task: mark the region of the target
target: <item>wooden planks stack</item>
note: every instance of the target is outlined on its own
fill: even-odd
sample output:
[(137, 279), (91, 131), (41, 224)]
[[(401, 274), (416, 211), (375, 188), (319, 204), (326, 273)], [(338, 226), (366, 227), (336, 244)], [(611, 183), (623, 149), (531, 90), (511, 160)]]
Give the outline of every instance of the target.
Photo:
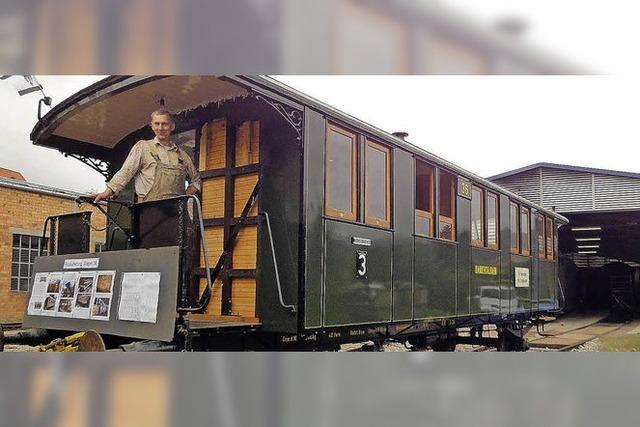
[[(259, 163), (259, 141), (260, 123), (256, 121), (248, 121), (236, 126), (235, 132), (229, 133), (227, 119), (217, 119), (204, 125), (201, 134), (199, 152), (199, 171), (218, 170), (221, 176), (203, 179), (201, 197), (204, 220), (224, 219), (225, 214), (225, 182), (231, 182), (234, 192), (228, 210), (233, 209), (234, 219), (239, 217), (258, 179), (258, 172), (242, 174), (227, 174), (234, 168)], [(237, 320), (258, 322), (256, 315), (256, 282), (255, 277), (231, 277), (223, 280), (217, 278), (212, 297), (205, 314), (193, 315), (193, 318), (205, 320)], [(243, 226), (236, 239), (229, 266), (232, 270), (255, 271), (257, 263), (257, 227), (254, 223)], [(224, 227), (219, 220), (215, 225), (205, 225), (205, 242), (207, 246), (210, 269), (214, 266), (223, 250), (224, 234)], [(223, 313), (221, 283), (231, 288), (230, 296), (231, 300), (229, 312)], [(229, 165), (227, 159), (228, 144), (234, 144), (235, 155)], [(250, 212), (248, 217), (256, 217), (258, 210), (257, 202)], [(200, 293), (206, 285), (206, 281), (203, 277), (200, 281)], [(227, 142), (227, 135), (235, 135), (234, 141)], [(204, 269), (204, 255), (201, 254), (200, 264)]]

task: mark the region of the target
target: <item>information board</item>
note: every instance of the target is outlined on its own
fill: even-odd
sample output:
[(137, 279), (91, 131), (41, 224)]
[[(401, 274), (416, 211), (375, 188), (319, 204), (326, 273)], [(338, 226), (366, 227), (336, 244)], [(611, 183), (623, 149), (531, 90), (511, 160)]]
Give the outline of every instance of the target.
[(61, 330), (77, 332), (92, 329), (99, 333), (138, 338), (171, 341), (174, 335), (179, 271), (179, 247), (174, 246), (158, 248), (103, 252), (95, 254), (75, 254), (38, 257), (35, 262), (29, 290), (23, 323), (23, 327)]

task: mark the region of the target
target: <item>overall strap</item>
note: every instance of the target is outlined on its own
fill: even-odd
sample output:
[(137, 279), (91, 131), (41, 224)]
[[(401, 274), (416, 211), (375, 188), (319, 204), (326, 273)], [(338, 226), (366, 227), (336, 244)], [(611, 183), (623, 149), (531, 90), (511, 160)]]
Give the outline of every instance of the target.
[(150, 154), (154, 159), (155, 161), (160, 163), (161, 162), (159, 153), (155, 140), (149, 140), (148, 143), (148, 147)]

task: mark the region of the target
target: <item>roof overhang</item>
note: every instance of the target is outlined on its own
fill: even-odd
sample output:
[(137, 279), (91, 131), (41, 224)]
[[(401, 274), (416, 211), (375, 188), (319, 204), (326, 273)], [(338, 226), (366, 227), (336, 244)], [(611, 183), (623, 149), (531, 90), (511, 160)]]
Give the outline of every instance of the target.
[(212, 76), (116, 76), (104, 79), (77, 93), (52, 109), (33, 129), (31, 137), (34, 144), (57, 149), (61, 151), (87, 155), (99, 158), (111, 150), (129, 134), (145, 127), (150, 122), (150, 113), (159, 108), (163, 99), (166, 108), (175, 114), (210, 104), (246, 96), (250, 93), (245, 87), (229, 80)]

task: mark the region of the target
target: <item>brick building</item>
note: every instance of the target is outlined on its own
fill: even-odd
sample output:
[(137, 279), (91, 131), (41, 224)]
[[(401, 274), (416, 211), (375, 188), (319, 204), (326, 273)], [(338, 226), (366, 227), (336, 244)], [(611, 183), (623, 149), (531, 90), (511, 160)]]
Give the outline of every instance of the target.
[[(0, 176), (0, 324), (21, 323), (26, 301), (27, 291), (30, 285), (31, 268), (40, 248), (42, 232), (45, 219), (49, 216), (81, 211), (92, 210), (92, 225), (96, 228), (103, 228), (105, 224), (105, 217), (92, 206), (86, 205), (78, 206), (74, 201), (78, 193), (28, 182), (18, 172), (2, 169)], [(97, 245), (105, 243), (104, 233), (91, 230), (90, 250), (95, 252)]]

